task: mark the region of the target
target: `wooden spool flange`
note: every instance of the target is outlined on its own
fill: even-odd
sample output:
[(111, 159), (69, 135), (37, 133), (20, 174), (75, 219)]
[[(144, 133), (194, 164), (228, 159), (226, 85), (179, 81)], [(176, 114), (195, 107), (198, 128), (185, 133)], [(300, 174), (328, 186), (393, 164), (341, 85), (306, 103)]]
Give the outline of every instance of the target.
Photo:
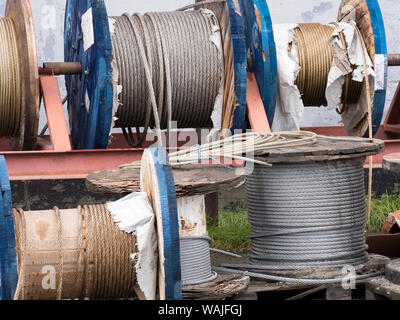
[[(388, 64), (386, 38), (384, 24), (381, 10), (379, 5), (378, 0), (342, 0), (339, 10), (338, 21), (346, 22), (349, 18), (354, 20), (361, 33), (369, 55), (372, 61), (375, 65), (376, 78), (371, 88), (373, 105), (372, 119), (373, 129), (373, 135), (377, 132), (381, 123), (386, 100), (386, 96), (388, 71)], [(355, 135), (359, 134), (358, 130), (353, 129), (358, 125), (352, 122), (352, 114), (342, 113), (342, 118), (346, 129), (350, 134)], [(365, 100), (364, 88), (356, 108), (367, 112), (367, 103)], [(368, 128), (367, 120), (364, 119), (364, 128)]]
[[(244, 176), (236, 173), (236, 171), (219, 166), (193, 165), (186, 165), (181, 167), (173, 168), (172, 172), (174, 177), (176, 193), (178, 198), (185, 197), (189, 197), (197, 195), (203, 195), (218, 191), (218, 187), (229, 188), (234, 188), (244, 182)], [(130, 167), (113, 170), (107, 170), (93, 173), (88, 175), (86, 179), (86, 187), (91, 192), (101, 194), (125, 194), (140, 191), (140, 169)]]
[[(82, 66), (82, 74), (66, 76), (66, 84), (68, 96), (68, 103), (72, 142), (75, 149), (103, 149), (108, 147), (113, 112), (114, 90), (112, 79), (112, 68), (113, 50), (106, 6), (104, 0), (67, 0), (65, 20), (65, 62), (79, 62)], [(244, 129), (246, 112), (246, 54), (245, 39), (243, 31), (243, 22), (233, 0), (228, 0), (223, 5), (223, 10), (214, 6), (209, 6), (220, 20), (224, 45), (225, 64), (231, 63), (231, 67), (225, 70), (225, 93), (224, 101), (228, 104), (231, 100), (231, 105), (236, 106), (233, 122), (233, 129)], [(225, 50), (229, 48), (234, 50)]]
[(161, 148), (151, 148), (145, 150), (142, 161), (141, 172), (141, 188), (142, 192), (146, 192), (152, 205), (156, 217), (157, 225), (159, 260), (159, 274), (158, 278), (159, 284), (159, 294), (161, 300), (176, 300), (182, 298), (181, 279), (179, 229), (176, 196), (174, 186), (174, 181), (171, 168), (168, 165), (168, 155), (165, 149)]
[(6, 9), (6, 17), (11, 18), (14, 23), (17, 36), (17, 42), (19, 53), (19, 58), (21, 78), (22, 106), (21, 114), (20, 131), (18, 137), (12, 137), (11, 140), (13, 150), (32, 150), (35, 146), (38, 129), (40, 98), (38, 62), (35, 31), (31, 7), (29, 0), (7, 0)]
[(306, 146), (299, 146), (290, 148), (273, 149), (269, 150), (265, 155), (256, 158), (272, 164), (277, 163), (297, 163), (323, 161), (331, 161), (363, 158), (383, 152), (385, 146), (384, 141), (376, 139), (372, 139), (352, 137), (332, 137), (318, 136), (316, 143)]
[(400, 285), (400, 259), (397, 259), (390, 262), (386, 265), (385, 271), (385, 277), (391, 282), (397, 285)]
[(400, 154), (398, 153), (394, 153), (396, 154), (392, 154), (384, 155), (382, 162), (382, 167), (383, 169), (393, 173), (400, 173)]
[[(258, 0), (245, 0), (240, 2), (246, 28), (247, 48), (251, 58), (249, 62), (250, 70), (255, 73), (270, 125), (273, 123), (277, 94), (277, 60), (273, 29), (270, 12), (266, 1)], [(381, 123), (385, 102), (387, 83), (387, 53), (385, 32), (381, 10), (377, 0), (343, 0), (339, 10), (338, 21), (344, 21), (350, 17), (354, 19), (362, 35), (373, 63), (375, 63), (377, 76), (373, 89), (373, 95), (372, 99), (374, 103), (372, 119), (373, 123), (373, 134), (377, 132)], [(342, 115), (346, 130), (353, 135), (363, 136), (367, 127), (366, 120), (360, 128), (355, 129), (361, 120), (357, 116), (357, 112), (366, 112), (367, 106), (364, 92), (352, 114), (346, 113)], [(357, 123), (353, 123), (352, 119), (357, 119)]]

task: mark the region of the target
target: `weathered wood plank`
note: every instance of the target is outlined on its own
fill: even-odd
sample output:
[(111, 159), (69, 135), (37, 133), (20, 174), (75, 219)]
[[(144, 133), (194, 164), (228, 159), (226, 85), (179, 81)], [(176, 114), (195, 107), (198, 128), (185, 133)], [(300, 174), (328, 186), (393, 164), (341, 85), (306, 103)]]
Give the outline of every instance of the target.
[[(206, 194), (217, 191), (220, 186), (227, 188), (233, 188), (244, 183), (244, 176), (237, 170), (228, 169), (220, 166), (188, 165), (173, 169), (177, 197), (192, 196), (202, 194)], [(101, 171), (90, 174), (86, 180), (86, 185), (89, 191), (96, 193), (107, 194), (122, 194), (140, 191), (140, 169), (127, 168), (122, 169)]]
[(250, 278), (248, 276), (244, 276), (240, 274), (234, 274), (232, 275), (218, 275), (218, 278), (213, 281), (206, 283), (198, 285), (184, 286), (182, 288), (182, 298), (189, 300), (220, 300), (240, 293), (245, 291), (248, 287), (250, 282)]

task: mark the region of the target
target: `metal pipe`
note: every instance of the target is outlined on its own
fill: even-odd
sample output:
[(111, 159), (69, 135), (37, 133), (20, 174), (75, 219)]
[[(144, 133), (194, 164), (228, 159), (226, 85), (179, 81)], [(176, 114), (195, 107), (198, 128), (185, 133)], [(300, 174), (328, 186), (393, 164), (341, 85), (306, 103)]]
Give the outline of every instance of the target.
[(43, 68), (39, 69), (40, 74), (62, 75), (70, 75), (81, 74), (82, 72), (82, 68), (81, 63), (77, 62), (46, 62), (44, 63), (43, 64)]
[(388, 54), (388, 66), (400, 66), (400, 54)]

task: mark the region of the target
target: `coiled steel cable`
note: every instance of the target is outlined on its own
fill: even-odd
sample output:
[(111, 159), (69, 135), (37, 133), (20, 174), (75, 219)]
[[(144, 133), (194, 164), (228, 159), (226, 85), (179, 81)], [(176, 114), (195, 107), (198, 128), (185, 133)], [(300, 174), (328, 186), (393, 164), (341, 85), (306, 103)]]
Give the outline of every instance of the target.
[[(168, 128), (171, 120), (176, 121), (179, 128), (197, 128), (212, 127), (211, 116), (224, 73), (219, 50), (213, 42), (212, 37), (216, 27), (220, 28), (218, 21), (213, 14), (204, 14), (200, 11), (194, 11), (135, 14), (131, 16), (127, 14), (120, 17), (111, 17), (115, 22), (112, 34), (113, 52), (119, 71), (119, 82), (122, 86), (122, 92), (119, 99), (121, 103), (117, 111), (115, 126), (128, 129), (131, 138), (127, 141), (134, 146), (140, 145), (143, 141), (149, 127), (158, 126), (156, 116), (159, 116), (159, 126), (163, 129)], [(136, 127), (136, 131), (140, 137), (138, 141), (133, 141), (130, 127)], [(139, 127), (144, 127), (144, 132), (140, 135)], [(123, 129), (126, 137), (129, 133)], [(150, 74), (150, 80), (146, 67)]]
[(211, 270), (210, 244), (211, 240), (208, 236), (199, 237), (192, 236), (190, 237), (181, 237), (180, 240), (181, 267), (182, 283), (184, 285), (192, 285), (199, 284), (211, 281), (217, 278), (217, 274)]
[[(28, 232), (33, 232), (34, 225), (28, 225), (26, 221), (32, 221), (32, 214), (40, 215), (40, 211), (36, 212), (29, 212), (30, 220), (26, 218), (27, 213), (20, 209), (13, 211), (15, 224), (16, 243), (18, 258), (19, 279), (14, 299), (41, 299), (39, 287), (42, 283), (43, 274), (33, 271), (35, 266), (40, 266), (43, 262), (43, 255), (49, 261), (57, 261), (57, 290), (54, 290), (54, 299), (110, 299), (131, 298), (135, 296), (134, 288), (136, 277), (135, 267), (130, 257), (135, 250), (136, 238), (130, 234), (120, 230), (107, 209), (106, 205), (86, 205), (78, 208), (81, 219), (76, 231), (79, 236), (79, 242), (76, 247), (70, 247), (66, 245), (72, 236), (64, 231), (64, 224), (60, 214), (62, 210), (54, 208), (57, 229), (56, 236), (57, 244), (56, 248), (48, 247), (36, 247), (31, 243), (27, 243)], [(78, 252), (78, 259), (73, 259), (73, 252)], [(53, 251), (57, 251), (58, 255), (54, 256)]]
[(364, 231), (364, 225), (366, 221), (366, 209), (363, 164), (362, 159), (325, 162), (290, 164), (276, 164), (271, 167), (255, 165), (254, 171), (246, 180), (248, 199), (248, 214), (252, 229), (252, 248), (249, 256), (251, 264), (259, 265), (266, 269), (295, 269), (311, 267), (335, 267), (347, 265), (359, 265), (365, 263), (367, 259)]
[(20, 128), (22, 105), (21, 78), (19, 59), (19, 54), (16, 31), (12, 19), (0, 17), (0, 136), (5, 137), (14, 137), (18, 136)]
[[(310, 285), (329, 284), (342, 283), (350, 280), (347, 278), (320, 279), (299, 279), (266, 274), (251, 272), (242, 270), (225, 268), (223, 267), (214, 267), (213, 270), (223, 273), (238, 273), (254, 278), (273, 281), (293, 283), (303, 285)], [(353, 280), (356, 281), (365, 279), (379, 276), (384, 274), (384, 270), (378, 271), (367, 274), (360, 275), (356, 275)]]
[[(334, 55), (334, 50), (330, 43), (334, 31), (334, 27), (330, 25), (324, 25), (317, 23), (310, 23), (308, 24), (299, 24), (294, 30), (294, 34), (296, 39), (297, 53), (301, 69), (296, 80), (296, 84), (300, 92), (305, 106), (319, 106), (327, 104), (325, 93), (328, 81), (328, 77), (331, 67)], [(351, 74), (346, 76), (342, 98), (342, 104), (357, 103), (361, 94), (362, 86), (362, 82), (353, 81)], [(339, 34), (344, 48), (347, 53), (347, 43), (341, 31)]]

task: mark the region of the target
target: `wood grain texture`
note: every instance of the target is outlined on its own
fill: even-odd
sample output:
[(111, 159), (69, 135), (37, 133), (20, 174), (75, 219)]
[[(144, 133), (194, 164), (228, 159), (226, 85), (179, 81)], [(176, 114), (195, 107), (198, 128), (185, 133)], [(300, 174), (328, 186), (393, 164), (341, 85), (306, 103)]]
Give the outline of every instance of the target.
[[(174, 178), (177, 197), (182, 197), (205, 194), (211, 193), (217, 191), (219, 187), (228, 188), (233, 188), (243, 183), (245, 178), (241, 175), (237, 175), (235, 171), (218, 166), (188, 165), (172, 169)], [(102, 194), (122, 194), (139, 191), (140, 189), (140, 170), (136, 169), (124, 168), (125, 169), (109, 170), (92, 173), (86, 179), (86, 185), (89, 191)]]
[(370, 155), (374, 155), (382, 152), (385, 146), (384, 141), (376, 139), (371, 140), (364, 138), (359, 138), (353, 137), (350, 139), (345, 138), (331, 139), (327, 137), (318, 136), (316, 143), (308, 146), (301, 146), (290, 148), (271, 149), (263, 156), (256, 158), (271, 163), (319, 161), (324, 161), (346, 159), (365, 157)]
[(31, 7), (29, 0), (8, 0), (6, 7), (6, 16), (12, 19), (14, 23), (17, 35), (17, 41), (19, 53), (20, 69), (22, 83), (21, 87), (22, 93), (22, 99), (21, 122), (19, 137), (11, 138), (13, 150), (33, 150), (35, 146), (38, 129), (40, 100), (38, 62), (35, 31)]
[[(367, 49), (369, 55), (373, 63), (375, 63), (375, 58), (377, 54), (385, 55), (384, 76), (384, 90), (376, 90), (374, 80), (370, 80), (370, 87), (375, 89), (372, 90), (370, 97), (374, 104), (372, 116), (373, 128), (374, 135), (379, 128), (382, 120), (386, 97), (387, 79), (388, 68), (386, 56), (387, 52), (385, 30), (381, 11), (377, 0), (343, 0), (339, 8), (338, 21), (348, 22), (351, 19), (355, 21), (359, 29)], [(365, 81), (364, 81), (362, 94), (359, 103), (342, 114), (342, 118), (347, 131), (352, 135), (357, 136), (363, 136), (367, 130), (368, 126), (367, 114), (368, 110)]]
[(213, 11), (219, 22), (223, 47), (224, 63), (225, 68), (224, 71), (224, 94), (222, 116), (222, 123), (221, 128), (229, 131), (233, 123), (233, 116), (237, 101), (235, 90), (235, 71), (232, 36), (230, 19), (227, 2), (220, 2), (218, 3), (206, 4), (200, 7)]
[(240, 293), (244, 291), (248, 288), (250, 282), (250, 278), (239, 274), (227, 275), (220, 275), (216, 279), (210, 282), (198, 285), (183, 286), (182, 291), (182, 295), (183, 299), (190, 300), (221, 300), (232, 296)]
[(366, 280), (366, 288), (376, 294), (380, 296), (383, 296), (388, 298), (392, 300), (400, 300), (400, 285), (398, 285), (394, 284), (387, 279), (383, 276), (379, 277), (377, 277), (370, 279)]
[(167, 165), (168, 161), (168, 156), (165, 149), (160, 147), (146, 149), (143, 155), (140, 180), (141, 182), (141, 191), (146, 192), (154, 211), (156, 219), (158, 241), (159, 263), (158, 291), (160, 300), (178, 300), (182, 298), (181, 281), (180, 250), (178, 217), (177, 210), (176, 196), (174, 188), (174, 181), (171, 168)]

